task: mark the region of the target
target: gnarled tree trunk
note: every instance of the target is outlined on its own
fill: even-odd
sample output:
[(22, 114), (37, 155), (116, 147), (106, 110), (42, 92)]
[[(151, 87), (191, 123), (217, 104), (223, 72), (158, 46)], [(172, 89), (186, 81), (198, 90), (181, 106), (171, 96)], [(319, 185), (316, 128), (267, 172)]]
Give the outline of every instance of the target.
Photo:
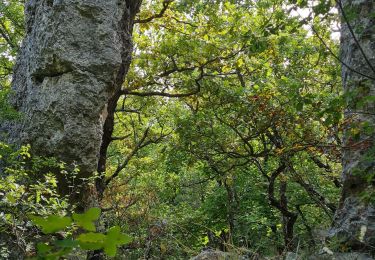
[(340, 207), (336, 212), (332, 234), (339, 239), (339, 243), (349, 249), (356, 250), (374, 250), (375, 242), (375, 208), (374, 204), (375, 164), (375, 104), (374, 100), (375, 94), (375, 4), (373, 0), (339, 0), (338, 7), (342, 17), (341, 40), (341, 58), (343, 62), (342, 75), (344, 90), (348, 95), (347, 108), (345, 114), (347, 125), (344, 136), (343, 167), (343, 189)]
[[(132, 47), (131, 35), (135, 16), (139, 9), (142, 0), (31, 0), (26, 3), (26, 35), (20, 51), (14, 72), (12, 87), (14, 94), (12, 103), (23, 116), (21, 121), (12, 123), (9, 127), (10, 140), (15, 144), (31, 144), (33, 153), (38, 155), (53, 156), (69, 164), (76, 164), (80, 170), (78, 178), (85, 178), (93, 176), (97, 169), (100, 148), (102, 141), (104, 123), (107, 118), (107, 103), (120, 88), (131, 61)], [(71, 200), (85, 206), (93, 206), (89, 198), (82, 198), (89, 190), (84, 188), (82, 193)], [(59, 192), (65, 196), (70, 192), (64, 178), (60, 176)]]

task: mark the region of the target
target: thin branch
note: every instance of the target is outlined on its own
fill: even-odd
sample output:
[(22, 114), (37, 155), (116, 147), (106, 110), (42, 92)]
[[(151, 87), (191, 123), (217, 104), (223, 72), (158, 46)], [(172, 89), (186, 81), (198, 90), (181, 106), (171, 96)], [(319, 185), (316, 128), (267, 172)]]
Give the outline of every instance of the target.
[(132, 91), (128, 89), (123, 89), (121, 92), (122, 95), (129, 95), (145, 97), (154, 96), (158, 96), (174, 98), (178, 98), (191, 96), (199, 93), (201, 89), (200, 81), (203, 77), (203, 67), (200, 67), (201, 71), (200, 76), (196, 79), (195, 80), (197, 87), (196, 89), (190, 92), (186, 93), (171, 93), (156, 91), (146, 92), (142, 92)]
[(336, 0), (336, 2), (341, 10), (342, 16), (343, 17), (354, 40), (360, 51), (366, 62), (373, 72), (375, 73), (375, 69), (369, 60), (365, 53), (356, 36), (351, 25), (350, 24), (343, 7), (341, 1), (342, 0)]
[(321, 42), (333, 57), (338, 61), (344, 66), (351, 71), (357, 74), (370, 79), (373, 80), (375, 80), (375, 77), (369, 76), (351, 67), (336, 55), (332, 50), (325, 42), (318, 33), (314, 26), (310, 25), (312, 26), (310, 26), (312, 30)]
[(219, 177), (219, 173), (215, 172), (216, 174), (213, 175), (204, 179), (198, 181), (192, 182), (186, 184), (182, 184), (181, 187), (188, 188), (189, 188), (193, 186), (202, 184), (215, 179), (218, 175)]
[(177, 22), (180, 23), (188, 25), (192, 27), (197, 28), (198, 26), (192, 23), (185, 21), (180, 20), (173, 16), (171, 18)]
[(169, 76), (169, 75), (174, 73), (177, 72), (193, 71), (194, 70), (199, 67), (197, 66), (188, 67), (178, 68), (174, 61), (174, 68), (167, 70), (166, 71), (162, 73), (157, 75), (159, 78)]
[(155, 144), (160, 142), (162, 139), (171, 134), (172, 133), (163, 134), (163, 127), (162, 129), (159, 137), (158, 137), (154, 139), (150, 139), (146, 141), (147, 136), (148, 138), (150, 127), (148, 127), (143, 134), (141, 138), (130, 153), (131, 154), (128, 154), (123, 163), (119, 164), (117, 168), (113, 174), (105, 181), (105, 185), (108, 186), (108, 185), (113, 179), (117, 177), (122, 170), (127, 166), (129, 162), (138, 152), (138, 151), (147, 146), (151, 144)]
[[(154, 96), (158, 96), (174, 98), (178, 98), (191, 96), (199, 93), (201, 89), (201, 86), (199, 82), (201, 80), (206, 76), (211, 76), (204, 73), (204, 68), (208, 65), (217, 61), (226, 60), (232, 58), (245, 49), (245, 45), (241, 49), (234, 52), (226, 56), (221, 56), (213, 58), (208, 60), (202, 64), (194, 66), (189, 67), (185, 67), (179, 68), (172, 57), (173, 64), (173, 68), (165, 71), (156, 76), (159, 78), (166, 77), (176, 72), (192, 71), (196, 69), (200, 69), (200, 75), (195, 81), (197, 88), (189, 93), (169, 93), (161, 91), (141, 92), (134, 91), (134, 88), (126, 88), (121, 90), (121, 95), (130, 95), (144, 97)], [(237, 74), (235, 71), (233, 74)], [(154, 82), (153, 84), (158, 84)]]
[(253, 156), (255, 155), (253, 147), (249, 142), (249, 140), (252, 138), (245, 138), (239, 131), (235, 126), (233, 126), (230, 124), (221, 119), (217, 114), (217, 113), (214, 114), (217, 120), (223, 124), (231, 128), (240, 138), (243, 142), (246, 150), (249, 154), (249, 156)]
[(245, 88), (246, 86), (246, 85), (243, 75), (241, 73), (239, 68), (237, 68), (236, 71), (236, 73), (240, 82), (242, 87)]
[(0, 27), (0, 35), (2, 36), (12, 49), (18, 49), (18, 46), (13, 43), (10, 38), (6, 31), (5, 26), (0, 20), (1, 29)]
[(286, 165), (283, 163), (274, 171), (273, 171), (271, 175), (269, 180), (268, 193), (268, 197), (270, 204), (279, 210), (284, 216), (291, 217), (295, 217), (295, 213), (291, 212), (286, 208), (282, 205), (281, 201), (278, 201), (275, 197), (274, 193), (275, 185), (276, 178), (286, 169)]
[(133, 113), (140, 114), (141, 112), (139, 110), (133, 109), (119, 109), (114, 112), (118, 113), (118, 112)]
[[(212, 58), (208, 60), (202, 64), (194, 66), (186, 67), (179, 68), (173, 58), (172, 57), (173, 64), (173, 68), (166, 71), (156, 76), (161, 77), (165, 77), (176, 72), (179, 72), (192, 71), (199, 68), (201, 70), (203, 70), (206, 66), (210, 64), (218, 61), (227, 60), (234, 57), (245, 49), (246, 45), (244, 45), (238, 50), (231, 53), (226, 56), (220, 56)], [(206, 74), (202, 76), (209, 76), (209, 74)], [(236, 72), (234, 72), (230, 74), (236, 74)]]
[(118, 137), (111, 137), (111, 141), (122, 140), (123, 140), (131, 136), (131, 134), (127, 134), (129, 135)]
[(121, 211), (119, 210), (123, 211), (126, 210), (137, 203), (140, 200), (138, 199), (134, 199), (130, 201), (126, 206), (122, 207), (117, 207), (103, 208), (101, 209), (103, 213), (104, 212), (108, 212), (114, 210)]
[(138, 152), (141, 147), (145, 147), (143, 146), (142, 146), (146, 139), (149, 133), (150, 127), (148, 127), (143, 134), (143, 135), (139, 141), (130, 153), (125, 159), (124, 162), (119, 165), (118, 166), (114, 173), (109, 177), (105, 181), (106, 186), (115, 178), (117, 177), (122, 170), (126, 167), (133, 156)]
[(162, 18), (164, 14), (168, 8), (169, 6), (174, 0), (166, 0), (162, 3), (163, 5), (163, 7), (158, 14), (155, 14), (147, 18), (143, 19), (137, 19), (133, 22), (136, 23), (146, 23), (150, 22), (155, 19), (160, 18)]
[(312, 229), (308, 224), (308, 222), (301, 209), (301, 205), (297, 205), (295, 206), (297, 211), (301, 217), (303, 225), (304, 225), (309, 234), (311, 238), (311, 240), (310, 240), (313, 245), (316, 245), (316, 243), (315, 243), (313, 234)]
[(336, 211), (336, 207), (333, 203), (329, 202), (326, 198), (317, 191), (315, 189), (313, 186), (303, 180), (303, 179), (297, 172), (291, 164), (289, 168), (294, 175), (296, 181), (301, 187), (305, 189), (305, 190), (312, 200), (314, 200), (317, 204), (321, 206), (328, 216), (332, 219), (332, 214)]
[(142, 92), (130, 91), (124, 90), (123, 93), (125, 95), (130, 95), (143, 97), (158, 96), (174, 98), (187, 97), (198, 93), (199, 91), (199, 89), (197, 89), (193, 91), (188, 93), (170, 93), (153, 91), (149, 92)]
[(326, 172), (332, 173), (332, 169), (329, 164), (325, 164), (318, 158), (314, 156), (310, 155), (310, 159), (320, 168), (325, 169)]

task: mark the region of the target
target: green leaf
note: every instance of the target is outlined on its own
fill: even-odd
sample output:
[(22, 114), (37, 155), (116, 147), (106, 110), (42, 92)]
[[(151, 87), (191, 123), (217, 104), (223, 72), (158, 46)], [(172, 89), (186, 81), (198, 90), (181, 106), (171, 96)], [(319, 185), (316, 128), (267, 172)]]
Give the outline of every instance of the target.
[[(71, 252), (73, 250), (70, 248), (64, 248), (56, 252), (47, 254), (48, 255), (43, 255), (41, 259), (46, 260), (57, 260), (61, 259), (61, 257), (65, 256)], [(39, 257), (38, 259), (40, 259)]]
[(104, 247), (104, 243), (106, 239), (106, 235), (103, 234), (90, 232), (90, 233), (81, 234), (77, 239), (81, 248), (83, 249), (90, 250), (96, 250), (100, 249)]
[(107, 234), (107, 240), (111, 242), (111, 243), (115, 243), (119, 245), (122, 245), (130, 243), (133, 239), (128, 235), (121, 233), (121, 230), (119, 226), (115, 226), (110, 228)]
[(38, 254), (44, 255), (45, 254), (46, 254), (52, 250), (52, 247), (44, 243), (39, 243), (37, 244), (37, 248)]
[(15, 204), (17, 202), (15, 197), (8, 193), (6, 196), (6, 198), (11, 204)]
[(90, 208), (90, 209), (85, 212), (86, 213), (80, 214), (74, 213), (73, 215), (73, 219), (76, 224), (85, 229), (89, 231), (95, 231), (96, 229), (94, 222), (95, 221), (99, 218), (101, 213), (101, 209), (99, 208)]
[(117, 250), (117, 246), (114, 244), (106, 244), (104, 248), (104, 252), (109, 256), (112, 257), (116, 256)]
[(298, 102), (296, 105), (296, 110), (298, 111), (302, 111), (303, 109), (304, 104), (302, 102)]
[(79, 242), (75, 240), (70, 239), (67, 239), (63, 240), (59, 240), (55, 241), (55, 245), (59, 247), (66, 248), (73, 248), (78, 246), (79, 244)]
[(58, 231), (63, 230), (69, 226), (71, 225), (72, 221), (70, 217), (63, 217), (56, 215), (52, 215), (45, 218), (42, 217), (31, 215), (29, 216), (33, 223), (41, 228), (42, 232), (46, 234), (54, 233)]
[(117, 250), (117, 246), (129, 243), (133, 240), (130, 236), (121, 233), (121, 229), (119, 226), (115, 226), (110, 228), (107, 234), (106, 239), (104, 243), (104, 250), (107, 255), (113, 257), (116, 255)]

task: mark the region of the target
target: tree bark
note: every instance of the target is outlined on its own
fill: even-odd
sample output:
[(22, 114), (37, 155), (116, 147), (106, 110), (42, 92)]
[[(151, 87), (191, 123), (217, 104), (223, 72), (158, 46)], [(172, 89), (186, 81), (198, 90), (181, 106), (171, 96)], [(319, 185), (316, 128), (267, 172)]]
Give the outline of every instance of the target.
[[(282, 214), (283, 226), (284, 246), (284, 250), (288, 251), (292, 251), (295, 249), (294, 236), (294, 227), (296, 220), (297, 222), (298, 214), (296, 213), (291, 212), (288, 214)], [(287, 183), (285, 180), (281, 180), (280, 183), (280, 207), (285, 209), (285, 211), (290, 211), (288, 208), (288, 200), (286, 195), (287, 189)]]
[(341, 202), (335, 216), (331, 235), (337, 238), (340, 245), (353, 250), (374, 250), (375, 242), (375, 218), (374, 195), (375, 155), (375, 148), (374, 144), (375, 136), (375, 104), (374, 100), (375, 94), (375, 21), (374, 17), (375, 9), (375, 4), (373, 0), (343, 0), (338, 2), (338, 8), (342, 16), (341, 39), (342, 78), (344, 91), (347, 96), (347, 108), (345, 112), (345, 119), (347, 123), (344, 135), (344, 148), (342, 161), (343, 167), (342, 177), (343, 181), (343, 186)]
[(296, 222), (298, 217), (298, 213), (291, 211), (288, 207), (288, 201), (286, 196), (287, 186), (287, 182), (283, 180), (280, 180), (280, 198), (278, 201), (275, 197), (275, 188), (276, 180), (283, 172), (287, 167), (285, 163), (281, 163), (281, 165), (277, 169), (273, 171), (268, 179), (269, 184), (268, 185), (268, 198), (270, 205), (276, 208), (282, 214), (283, 226), (284, 246), (284, 250), (289, 251), (293, 251), (295, 247), (294, 238), (294, 226)]
[(227, 220), (229, 228), (228, 233), (228, 243), (233, 244), (233, 239), (234, 237), (235, 227), (236, 211), (238, 207), (237, 202), (235, 198), (235, 188), (233, 183), (229, 185), (227, 180), (224, 180), (224, 186), (226, 190), (227, 200)]
[[(103, 128), (108, 115), (108, 102), (120, 89), (131, 62), (132, 46), (131, 35), (135, 16), (139, 9), (142, 0), (30, 0), (25, 5), (26, 25), (26, 35), (16, 63), (12, 85), (14, 95), (11, 103), (23, 114), (20, 121), (10, 123), (8, 127), (10, 141), (18, 145), (31, 144), (32, 152), (38, 155), (55, 157), (70, 165), (75, 164), (81, 170), (73, 185), (80, 185), (80, 178), (90, 178), (97, 171), (100, 149), (105, 129)], [(69, 184), (63, 176), (59, 175), (59, 192), (63, 195), (70, 195), (73, 202), (83, 203), (91, 207), (90, 199), (83, 199), (84, 192), (89, 197), (95, 193), (95, 188), (81, 188), (80, 195), (70, 194)]]

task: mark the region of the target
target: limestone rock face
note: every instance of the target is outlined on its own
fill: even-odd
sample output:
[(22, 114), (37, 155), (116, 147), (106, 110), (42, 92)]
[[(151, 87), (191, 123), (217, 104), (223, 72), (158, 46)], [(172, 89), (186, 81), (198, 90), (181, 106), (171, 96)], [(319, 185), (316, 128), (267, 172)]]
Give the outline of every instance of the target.
[(351, 247), (355, 250), (359, 250), (364, 249), (365, 251), (370, 250), (371, 245), (375, 245), (375, 209), (372, 205), (364, 203), (358, 198), (353, 197), (349, 197), (345, 199), (342, 207), (336, 212), (335, 219), (335, 225), (330, 235), (336, 237), (341, 244), (347, 245)]
[(106, 118), (106, 104), (111, 97), (121, 86), (131, 60), (132, 45), (131, 36), (134, 17), (142, 0), (29, 0), (25, 6), (26, 24), (26, 36), (23, 42), (16, 64), (12, 85), (14, 95), (11, 102), (22, 115), (22, 120), (8, 124), (10, 142), (18, 144), (31, 144), (33, 152), (39, 155), (54, 156), (68, 163), (76, 163), (80, 168), (82, 176), (90, 176), (97, 168), (98, 156), (103, 130), (103, 125)]
[[(375, 103), (372, 99), (375, 95), (375, 20), (373, 16), (375, 9), (375, 2), (371, 0), (340, 0), (338, 7), (342, 17), (341, 36), (341, 58), (343, 62), (342, 71), (342, 79), (345, 92), (348, 96), (345, 114), (346, 127), (344, 135), (343, 164), (343, 192), (340, 206), (335, 215), (334, 226), (331, 232), (332, 236), (338, 238), (341, 244), (353, 250), (374, 250), (375, 242), (375, 222), (374, 189), (375, 181), (373, 176), (375, 171), (375, 131), (365, 129), (375, 129)], [(355, 129), (359, 129), (359, 133), (355, 134)]]

